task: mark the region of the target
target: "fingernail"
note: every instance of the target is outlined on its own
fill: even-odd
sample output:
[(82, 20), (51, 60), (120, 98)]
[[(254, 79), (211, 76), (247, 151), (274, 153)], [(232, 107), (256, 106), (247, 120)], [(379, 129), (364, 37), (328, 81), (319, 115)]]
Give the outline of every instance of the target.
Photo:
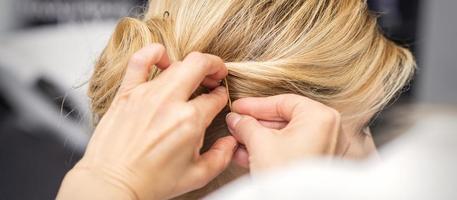
[(226, 120), (228, 127), (229, 130), (233, 135), (234, 131), (234, 130), (237, 124), (240, 120), (241, 119), (241, 115), (232, 112), (230, 113), (226, 116)]

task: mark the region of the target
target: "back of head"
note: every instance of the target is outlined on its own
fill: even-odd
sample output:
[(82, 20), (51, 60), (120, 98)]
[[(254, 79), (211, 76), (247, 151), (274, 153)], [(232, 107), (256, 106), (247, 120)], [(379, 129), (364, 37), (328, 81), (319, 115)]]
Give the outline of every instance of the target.
[[(247, 97), (269, 96), (287, 93), (299, 94), (329, 105), (342, 113), (343, 120), (355, 120), (366, 117), (366, 113), (375, 113), (388, 103), (408, 81), (414, 70), (414, 61), (410, 52), (385, 38), (378, 29), (376, 23), (376, 16), (369, 14), (365, 0), (171, 0), (151, 0), (148, 10), (141, 19), (125, 18), (120, 21), (110, 41), (97, 63), (90, 85), (89, 95), (91, 99), (94, 114), (98, 119), (106, 112), (120, 84), (130, 55), (145, 45), (156, 42), (165, 45), (172, 61), (181, 60), (193, 50), (216, 55), (224, 59), (229, 70), (228, 83), (232, 100)], [(227, 133), (223, 118), (226, 109), (213, 123), (207, 133), (207, 143)], [(155, 67), (151, 72), (151, 80), (160, 73)]]

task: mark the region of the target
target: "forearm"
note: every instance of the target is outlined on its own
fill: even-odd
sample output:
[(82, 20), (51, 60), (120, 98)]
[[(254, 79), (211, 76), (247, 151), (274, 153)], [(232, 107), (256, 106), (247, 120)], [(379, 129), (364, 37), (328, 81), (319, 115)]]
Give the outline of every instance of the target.
[(88, 170), (80, 169), (73, 169), (66, 175), (61, 185), (61, 187), (56, 198), (58, 200), (77, 200), (86, 199), (109, 200), (138, 200), (134, 193), (125, 186), (115, 180), (106, 177), (102, 177), (96, 173)]

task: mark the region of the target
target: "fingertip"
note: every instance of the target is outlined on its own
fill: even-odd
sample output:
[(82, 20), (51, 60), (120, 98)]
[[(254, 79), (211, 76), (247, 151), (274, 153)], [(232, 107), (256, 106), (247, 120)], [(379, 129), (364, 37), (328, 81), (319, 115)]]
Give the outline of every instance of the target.
[(161, 44), (157, 43), (153, 43), (145, 46), (131, 55), (128, 61), (125, 74), (123, 78), (119, 92), (125, 92), (130, 90), (136, 87), (141, 84), (146, 82), (152, 67), (154, 65), (162, 69), (166, 68), (170, 65), (170, 61), (167, 54), (165, 47)]
[(217, 80), (221, 80), (227, 77), (228, 75), (228, 69), (226, 65), (225, 64), (224, 60), (218, 56), (210, 54), (204, 54), (206, 55), (213, 59), (217, 66), (219, 66), (219, 67), (216, 72), (209, 76), (207, 77)]
[(232, 136), (227, 136), (220, 139), (224, 146), (225, 152), (224, 166), (223, 169), (224, 169), (229, 165), (238, 146), (238, 143), (236, 139)]
[(166, 49), (165, 49), (164, 45), (163, 45), (159, 43), (153, 43), (146, 45), (146, 48), (148, 48), (155, 51), (161, 52), (165, 52)]
[(236, 149), (237, 145), (236, 139), (232, 136), (227, 136), (218, 139), (211, 147), (207, 152), (203, 154), (199, 162), (199, 166), (204, 169), (205, 169), (206, 173), (206, 178), (211, 179), (215, 177), (223, 171), (231, 162)]
[(210, 92), (215, 95), (219, 98), (220, 104), (220, 109), (222, 109), (226, 106), (228, 102), (228, 98), (229, 98), (225, 87), (221, 86), (219, 86), (217, 87)]
[(149, 45), (149, 47), (153, 53), (155, 51), (158, 56), (156, 65), (158, 68), (163, 70), (169, 67), (170, 65), (170, 60), (165, 46), (159, 43), (153, 43)]
[(228, 96), (226, 90), (226, 88), (222, 86), (219, 86), (212, 90), (210, 94), (211, 94), (218, 97), (218, 99), (220, 102), (220, 109), (221, 109), (226, 106), (226, 105), (228, 101)]
[(209, 126), (214, 119), (226, 106), (228, 101), (228, 97), (225, 91), (224, 87), (217, 87), (217, 88), (206, 94), (206, 93), (196, 97), (190, 101), (188, 102), (190, 103), (196, 108), (201, 116), (202, 122), (206, 127)]
[(238, 144), (236, 139), (234, 138), (236, 137), (230, 136), (227, 136), (220, 138), (216, 141), (218, 142), (225, 147), (227, 147), (227, 150), (231, 150), (233, 153), (236, 149), (237, 145)]
[(232, 159), (234, 163), (243, 168), (249, 169), (249, 155), (245, 147), (243, 146), (239, 146), (236, 150), (233, 156), (233, 159)]
[(230, 112), (230, 113), (226, 115), (226, 122), (228, 126), (229, 131), (233, 134), (235, 134), (236, 127), (239, 121), (241, 120), (242, 116), (234, 112)]
[(148, 64), (148, 53), (146, 53), (147, 49), (145, 49), (148, 47), (143, 48), (133, 54), (132, 55), (129, 60), (127, 67), (127, 72), (128, 72), (133, 69), (138, 70), (138, 69), (143, 71), (147, 68), (149, 67)]
[(128, 67), (130, 68), (143, 69), (148, 69), (153, 65), (157, 65), (163, 67), (165, 67), (169, 65), (169, 59), (164, 46), (160, 44), (156, 43), (152, 44), (150, 44), (145, 46), (136, 52), (132, 55), (129, 61)]

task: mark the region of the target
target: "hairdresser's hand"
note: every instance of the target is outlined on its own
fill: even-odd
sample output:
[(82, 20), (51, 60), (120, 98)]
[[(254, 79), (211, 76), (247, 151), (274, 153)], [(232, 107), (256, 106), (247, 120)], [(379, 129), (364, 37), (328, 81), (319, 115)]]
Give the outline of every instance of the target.
[[(110, 108), (101, 120), (94, 133), (83, 158), (66, 177), (59, 193), (58, 199), (167, 199), (202, 187), (224, 170), (231, 160), (237, 141), (231, 136), (219, 139), (209, 151), (201, 155), (200, 151), (205, 130), (217, 113), (226, 106), (227, 98), (225, 88), (219, 87), (219, 83), (228, 73), (223, 61), (218, 57), (212, 55), (197, 53), (190, 54), (181, 62), (170, 64), (164, 47), (160, 45), (149, 45), (133, 55), (128, 65), (124, 79), (116, 96)], [(200, 84), (213, 89), (210, 93), (188, 100)], [(151, 81), (147, 81), (148, 74), (153, 64), (164, 70), (157, 78)]]
[(308, 157), (335, 156), (342, 155), (347, 150), (349, 143), (342, 132), (340, 118), (340, 114), (335, 110), (311, 99), (296, 95), (289, 94), (263, 98), (249, 98), (241, 99), (233, 103), (233, 113), (227, 114), (227, 123), (231, 132), (237, 139), (240, 143), (244, 144), (246, 149), (240, 147), (235, 154), (234, 159), (238, 164), (250, 168), (251, 172), (278, 167)]

